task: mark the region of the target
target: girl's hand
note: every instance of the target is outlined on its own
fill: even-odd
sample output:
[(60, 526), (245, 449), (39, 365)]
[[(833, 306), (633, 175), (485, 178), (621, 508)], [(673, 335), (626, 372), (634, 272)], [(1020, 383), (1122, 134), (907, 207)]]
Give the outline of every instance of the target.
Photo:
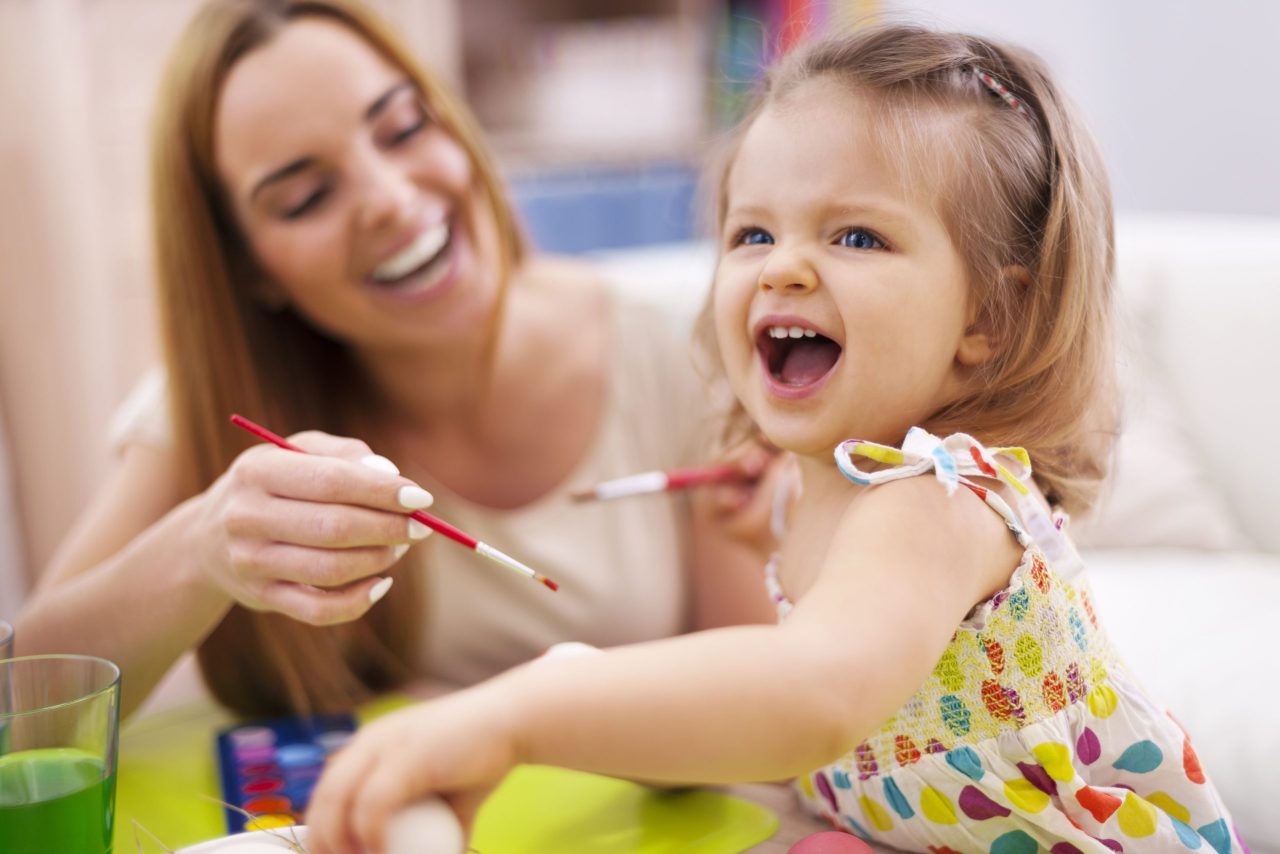
[(432, 496), (399, 473), (390, 460), (374, 455), (363, 441), (306, 431), (289, 438), (291, 442), (309, 453), (299, 453), (265, 444), (248, 449), (200, 496), (191, 530), (195, 538), (193, 550), (200, 572), (213, 586), (251, 610), (280, 612), (305, 623), (324, 625), (356, 620), (387, 592), (391, 580), (380, 576), (402, 557), (411, 544), (424, 538), (431, 530), (404, 514), (431, 505)]
[(496, 682), (486, 684), (396, 712), (366, 726), (330, 760), (314, 792), (306, 816), (310, 854), (343, 854), (368, 851), (378, 854), (384, 851), (387, 821), (401, 808), (436, 794), (454, 810), (468, 835), (481, 803), (517, 762), (513, 708)]
[(707, 490), (705, 510), (713, 524), (727, 535), (765, 558), (778, 548), (771, 522), (778, 489), (791, 489), (791, 481), (786, 474), (794, 458), (773, 446), (760, 436), (746, 441), (730, 450), (722, 461), (740, 468), (742, 479), (714, 485)]

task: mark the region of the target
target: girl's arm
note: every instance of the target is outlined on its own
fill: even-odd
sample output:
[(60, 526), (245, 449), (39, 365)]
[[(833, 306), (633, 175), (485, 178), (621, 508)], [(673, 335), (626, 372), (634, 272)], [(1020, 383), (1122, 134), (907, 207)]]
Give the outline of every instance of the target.
[(777, 546), (770, 524), (775, 492), (779, 487), (787, 456), (752, 440), (735, 449), (722, 461), (738, 466), (743, 473), (744, 481), (719, 484), (695, 490), (690, 498), (692, 521), (692, 595), (694, 606), (694, 629), (706, 629), (734, 625), (772, 623), (776, 621), (776, 610), (767, 593), (764, 581), (764, 566)]
[(935, 480), (919, 478), (874, 488), (855, 502), (836, 532), (816, 582), (781, 625), (731, 628), (614, 651), (607, 655), (563, 662), (563, 667), (514, 671), (502, 678), (511, 708), (520, 711), (514, 720), (516, 756), (521, 761), (662, 781), (721, 783), (777, 779), (807, 772), (848, 752), (899, 709), (928, 676), (970, 608), (1005, 585), (1022, 552), (1001, 519), (966, 490), (948, 498)]
[(972, 604), (1002, 585), (1021, 555), (1000, 520), (972, 497), (947, 500), (939, 485), (919, 479), (882, 486), (860, 497), (839, 527), (819, 578), (783, 625), (725, 628), (584, 657), (519, 668), (477, 688), (376, 721), (333, 761), (316, 792), (308, 818), (312, 851), (354, 850), (359, 843), (380, 851), (382, 825), (396, 807), (431, 793), (445, 795), (467, 822), (482, 796), (517, 762), (543, 763), (654, 781), (712, 783), (777, 779), (804, 773), (843, 755), (896, 711), (924, 681)]

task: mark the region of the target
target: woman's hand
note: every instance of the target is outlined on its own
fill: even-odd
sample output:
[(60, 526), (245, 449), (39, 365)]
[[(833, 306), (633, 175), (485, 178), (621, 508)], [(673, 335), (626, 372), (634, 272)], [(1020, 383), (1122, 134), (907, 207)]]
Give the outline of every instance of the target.
[(517, 763), (514, 707), (503, 692), (502, 682), (492, 682), (393, 713), (362, 728), (354, 739), (331, 758), (311, 798), (306, 818), (310, 854), (337, 854), (384, 851), (386, 824), (399, 809), (436, 794), (448, 803), (469, 835), (479, 805)]
[(381, 575), (402, 557), (411, 544), (425, 538), (431, 530), (404, 514), (431, 505), (432, 495), (399, 474), (392, 462), (374, 454), (364, 442), (313, 431), (290, 436), (290, 441), (308, 453), (299, 453), (264, 444), (245, 450), (200, 498), (194, 522), (195, 553), (201, 572), (211, 584), (251, 610), (278, 612), (316, 626), (356, 620), (387, 592), (392, 580)]

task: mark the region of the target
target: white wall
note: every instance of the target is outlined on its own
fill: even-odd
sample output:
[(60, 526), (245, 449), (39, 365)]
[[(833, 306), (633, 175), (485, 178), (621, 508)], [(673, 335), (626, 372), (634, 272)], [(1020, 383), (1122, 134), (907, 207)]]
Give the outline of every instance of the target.
[(1030, 0), (885, 0), (883, 8), (933, 23), (1015, 41), (1036, 51), (1047, 61), (1087, 115), (1108, 160), (1118, 208), (1130, 210), (1280, 214), (1280, 65), (1273, 61), (1280, 33), (1280, 4), (1271, 0), (1218, 0), (1212, 4), (1172, 0), (1075, 0), (1071, 3)]

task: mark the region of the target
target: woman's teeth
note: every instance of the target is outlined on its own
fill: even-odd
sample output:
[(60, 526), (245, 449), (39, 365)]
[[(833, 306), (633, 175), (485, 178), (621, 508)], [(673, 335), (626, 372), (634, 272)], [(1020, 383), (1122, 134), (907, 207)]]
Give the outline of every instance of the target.
[(448, 223), (442, 222), (419, 235), (411, 244), (391, 258), (381, 264), (371, 272), (371, 279), (381, 283), (389, 283), (397, 281), (431, 262), (444, 248), (448, 242), (450, 234)]
[(767, 328), (767, 335), (772, 338), (797, 338), (806, 337), (811, 338), (816, 337), (817, 333), (813, 330), (804, 328), (797, 326), (774, 326)]

